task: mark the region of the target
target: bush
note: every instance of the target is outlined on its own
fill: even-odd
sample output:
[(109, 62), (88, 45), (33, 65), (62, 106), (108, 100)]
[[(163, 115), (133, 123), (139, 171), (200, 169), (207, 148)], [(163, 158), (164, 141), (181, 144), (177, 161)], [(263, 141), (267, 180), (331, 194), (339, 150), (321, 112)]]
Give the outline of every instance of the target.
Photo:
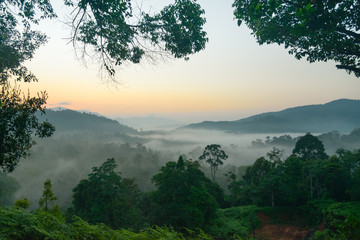
[(246, 239), (250, 237), (253, 230), (261, 223), (257, 217), (257, 212), (261, 209), (255, 206), (243, 206), (241, 207), (234, 207), (226, 209), (221, 209), (217, 211), (217, 218), (213, 221), (208, 230), (209, 233), (217, 238), (224, 239), (237, 239), (242, 238)]
[(78, 217), (75, 217), (71, 223), (66, 223), (64, 217), (58, 214), (54, 214), (44, 211), (29, 212), (22, 208), (16, 207), (10, 207), (6, 208), (0, 208), (0, 240), (4, 239), (9, 240), (13, 239), (20, 240), (41, 240), (45, 239), (50, 240), (84, 240), (106, 240), (110, 239), (115, 240), (147, 240), (168, 239), (181, 240), (185, 239), (196, 240), (212, 240), (213, 238), (200, 230), (192, 231), (188, 230), (184, 233), (175, 232), (172, 228), (164, 227), (155, 227), (142, 230), (137, 233), (122, 229), (118, 230), (113, 230), (109, 227), (103, 224), (92, 225)]

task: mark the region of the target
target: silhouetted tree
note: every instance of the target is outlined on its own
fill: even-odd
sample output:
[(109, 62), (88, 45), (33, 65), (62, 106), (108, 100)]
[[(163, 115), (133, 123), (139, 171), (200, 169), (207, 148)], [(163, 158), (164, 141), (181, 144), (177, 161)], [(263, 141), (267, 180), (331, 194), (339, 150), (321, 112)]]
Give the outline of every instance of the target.
[(136, 10), (130, 0), (124, 1), (110, 0), (101, 2), (80, 0), (76, 1), (70, 0), (65, 0), (66, 5), (73, 7), (73, 19), (71, 23), (73, 29), (71, 39), (74, 45), (81, 43), (82, 47), (78, 49), (85, 49), (90, 46), (98, 56), (104, 67), (111, 76), (115, 74), (115, 67), (125, 62), (139, 63), (144, 56), (149, 56), (153, 61), (156, 53), (169, 54), (177, 58), (183, 58), (188, 59), (188, 55), (198, 52), (204, 48), (207, 41), (206, 32), (202, 30), (205, 23), (204, 11), (195, 0), (177, 0), (165, 7), (159, 12), (154, 14), (150, 14), (140, 9)]
[(22, 97), (19, 89), (15, 88), (11, 88), (9, 84), (3, 83), (1, 86), (0, 103), (1, 101), (0, 112), (0, 166), (4, 172), (12, 172), (21, 158), (28, 156), (28, 150), (35, 144), (34, 135), (41, 138), (50, 137), (53, 133), (55, 129), (50, 123), (46, 121), (41, 123), (38, 119), (37, 112), (39, 111), (43, 114), (45, 110), (45, 106), (47, 97), (47, 93), (42, 93), (36, 97), (24, 96)]
[(0, 92), (0, 165), (3, 171), (8, 172), (13, 171), (20, 158), (27, 156), (27, 150), (35, 143), (32, 135), (35, 134), (41, 137), (49, 137), (55, 129), (48, 123), (39, 123), (35, 113), (37, 111), (43, 112), (46, 102), (47, 97), (46, 93), (40, 93), (38, 97), (22, 96), (20, 90), (15, 87), (10, 86), (9, 79), (13, 79), (26, 82), (37, 81), (37, 78), (25, 67), (24, 62), (32, 58), (36, 49), (46, 42), (46, 36), (40, 32), (31, 30), (31, 26), (39, 23), (40, 19), (56, 17), (48, 0), (41, 1), (19, 0), (6, 0), (0, 2)]
[(220, 165), (223, 165), (223, 161), (227, 159), (228, 157), (226, 153), (222, 150), (220, 145), (216, 144), (206, 145), (204, 152), (199, 158), (199, 160), (203, 160), (210, 165), (211, 175), (213, 181), (215, 182), (215, 178), (217, 170)]
[[(112, 77), (115, 73), (115, 67), (125, 62), (139, 63), (145, 55), (154, 59), (156, 53), (168, 54), (178, 58), (188, 59), (189, 55), (203, 50), (207, 41), (206, 32), (202, 29), (206, 21), (203, 16), (204, 11), (195, 0), (176, 0), (157, 13), (151, 14), (145, 10), (133, 7), (133, 1), (128, 0), (124, 1), (112, 0), (105, 1), (69, 0), (64, 0), (64, 4), (71, 8), (72, 19), (69, 23), (72, 27), (71, 40), (76, 48), (84, 50), (89, 55), (87, 47), (91, 47), (94, 53), (98, 55), (101, 61), (102, 65)], [(32, 58), (35, 50), (46, 41), (46, 36), (40, 32), (31, 30), (31, 26), (39, 23), (41, 19), (57, 17), (49, 0), (40, 1), (24, 0), (6, 0), (0, 2), (0, 82), (3, 82), (13, 75), (22, 80), (29, 82), (37, 79), (22, 63), (27, 60)], [(23, 32), (18, 31), (22, 28)]]
[(293, 150), (293, 155), (297, 156), (304, 161), (321, 159), (324, 160), (328, 158), (328, 156), (325, 152), (325, 149), (323, 144), (318, 138), (314, 136), (309, 133), (306, 134), (306, 135), (302, 137), (296, 142), (295, 147)]
[[(71, 39), (75, 48), (80, 44), (82, 50), (89, 54), (87, 47), (91, 47), (94, 53), (98, 55), (101, 63), (111, 78), (115, 73), (115, 67), (125, 62), (139, 63), (144, 56), (154, 58), (156, 53), (172, 55), (176, 58), (184, 58), (188, 60), (188, 56), (204, 49), (207, 41), (206, 32), (202, 30), (205, 23), (204, 10), (193, 0), (178, 0), (162, 9), (159, 13), (150, 14), (140, 10), (136, 13), (130, 0), (123, 1), (113, 0), (104, 1), (70, 0), (64, 0), (64, 4), (72, 9), (72, 19), (71, 24), (73, 28)], [(0, 106), (0, 135), (0, 165), (4, 171), (12, 172), (20, 158), (27, 155), (27, 150), (35, 143), (31, 134), (35, 133), (40, 137), (50, 136), (55, 129), (48, 123), (39, 123), (33, 112), (39, 111), (43, 112), (47, 97), (46, 93), (42, 93), (37, 97), (20, 98), (20, 91), (10, 86), (7, 80), (12, 79), (26, 82), (37, 81), (36, 76), (31, 73), (23, 63), (33, 58), (35, 52), (47, 39), (46, 35), (38, 31), (31, 30), (33, 26), (40, 23), (40, 20), (55, 18), (56, 15), (49, 0), (40, 1), (26, 0), (5, 0), (0, 2), (0, 85), (1, 89)]]
[(360, 77), (360, 35), (359, 31), (360, 27), (359, 17), (360, 1), (345, 1), (347, 0), (333, 1), (326, 0), (324, 1), (302, 0), (290, 1), (282, 0), (278, 1), (270, 0), (235, 0), (233, 6), (235, 8), (234, 13), (239, 25), (243, 22), (251, 29), (256, 37), (259, 44), (268, 44), (272, 43), (283, 44), (285, 48), (289, 48), (289, 53), (294, 54), (297, 59), (305, 57), (309, 62), (333, 60), (338, 63), (337, 68), (344, 69), (349, 73), (353, 73), (356, 77)]

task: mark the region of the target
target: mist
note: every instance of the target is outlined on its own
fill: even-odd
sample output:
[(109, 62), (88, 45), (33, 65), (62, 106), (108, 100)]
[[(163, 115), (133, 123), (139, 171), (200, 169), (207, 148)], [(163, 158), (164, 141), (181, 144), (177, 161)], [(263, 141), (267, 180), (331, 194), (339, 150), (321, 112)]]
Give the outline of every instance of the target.
[[(43, 183), (48, 179), (52, 180), (54, 193), (58, 196), (57, 204), (64, 209), (71, 207), (72, 195), (72, 189), (91, 172), (93, 167), (98, 167), (109, 158), (114, 158), (123, 178), (133, 178), (141, 190), (146, 192), (154, 189), (151, 179), (167, 161), (176, 161), (180, 155), (185, 155), (187, 159), (197, 160), (207, 145), (212, 144), (219, 144), (229, 157), (218, 171), (217, 176), (217, 182), (226, 190), (228, 182), (225, 174), (231, 171), (240, 177), (245, 170), (240, 166), (248, 166), (252, 164), (260, 157), (264, 156), (274, 147), (284, 150), (284, 157), (291, 155), (292, 151), (299, 136), (305, 133), (278, 134), (236, 134), (210, 130), (180, 130), (156, 132), (139, 132), (125, 128), (120, 128), (112, 122), (113, 127), (109, 127), (106, 123), (93, 125), (88, 130), (83, 129), (69, 128), (65, 123), (58, 120), (58, 130), (50, 139), (38, 139), (36, 144), (31, 148), (29, 157), (20, 160), (19, 164), (10, 175), (18, 181), (20, 188), (15, 195), (16, 199), (27, 197), (33, 209), (38, 207), (38, 202), (43, 190)], [(360, 145), (360, 131), (358, 130), (346, 135), (335, 132), (319, 135), (319, 137), (324, 143), (327, 154), (335, 154), (336, 149), (347, 146), (352, 150)], [(210, 177), (209, 167), (205, 163), (200, 162), (203, 171)], [(74, 126), (69, 121), (68, 125)]]
[[(272, 147), (255, 148), (250, 144), (254, 139), (265, 137), (265, 135), (253, 134), (240, 135), (224, 133), (217, 131), (194, 131), (184, 130), (159, 134), (128, 136), (130, 135), (86, 133), (82, 131), (69, 133), (57, 133), (50, 139), (39, 139), (32, 149), (28, 158), (22, 160), (11, 176), (17, 180), (21, 187), (16, 194), (16, 199), (25, 197), (30, 200), (32, 208), (36, 208), (43, 190), (43, 183), (48, 179), (52, 180), (54, 192), (58, 197), (57, 203), (63, 208), (71, 206), (72, 189), (91, 172), (93, 167), (99, 166), (109, 158), (115, 158), (118, 168), (124, 178), (133, 178), (142, 191), (149, 191), (154, 188), (151, 179), (167, 161), (176, 161), (179, 156), (185, 154), (189, 159), (196, 160), (202, 153), (206, 145), (215, 143), (220, 144), (229, 157), (226, 161), (224, 166), (219, 171), (219, 181), (224, 183), (222, 172), (227, 172), (231, 167), (231, 171), (236, 171), (236, 167), (252, 164), (258, 157), (264, 156)], [(206, 165), (202, 164), (204, 172), (209, 173)]]

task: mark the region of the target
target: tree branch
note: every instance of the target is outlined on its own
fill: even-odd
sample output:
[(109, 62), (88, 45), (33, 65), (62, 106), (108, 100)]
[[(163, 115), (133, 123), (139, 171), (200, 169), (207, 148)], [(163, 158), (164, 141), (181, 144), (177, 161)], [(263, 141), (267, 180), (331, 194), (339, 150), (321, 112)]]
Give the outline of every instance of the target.
[(355, 75), (360, 76), (360, 68), (359, 68), (355, 66), (341, 65), (337, 65), (335, 66), (339, 69), (342, 69), (350, 71), (355, 73)]
[(345, 34), (354, 38), (355, 40), (355, 42), (360, 43), (360, 34), (357, 33), (346, 29), (344, 28), (337, 27), (336, 30), (341, 33)]

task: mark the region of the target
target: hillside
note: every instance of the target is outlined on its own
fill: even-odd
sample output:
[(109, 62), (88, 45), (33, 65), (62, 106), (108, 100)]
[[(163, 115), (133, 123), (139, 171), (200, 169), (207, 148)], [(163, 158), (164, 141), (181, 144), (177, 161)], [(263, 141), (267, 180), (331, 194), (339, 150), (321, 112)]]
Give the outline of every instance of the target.
[(39, 116), (42, 121), (46, 119), (56, 127), (56, 133), (78, 131), (100, 133), (109, 133), (116, 134), (114, 133), (125, 134), (129, 134), (136, 133), (136, 130), (125, 125), (120, 124), (118, 121), (112, 120), (105, 117), (100, 116), (93, 114), (65, 109), (59, 111), (55, 111), (50, 109), (51, 110), (46, 110), (46, 115)]
[(354, 129), (360, 127), (360, 100), (339, 99), (325, 104), (317, 105), (310, 105), (290, 108), (277, 112), (269, 112), (256, 115), (235, 121), (224, 121), (214, 122), (208, 121), (187, 125), (181, 129), (196, 129), (217, 130), (229, 132), (244, 133), (273, 133), (296, 132), (298, 133), (313, 132), (317, 133), (328, 132), (335, 130), (342, 132), (349, 132)]

